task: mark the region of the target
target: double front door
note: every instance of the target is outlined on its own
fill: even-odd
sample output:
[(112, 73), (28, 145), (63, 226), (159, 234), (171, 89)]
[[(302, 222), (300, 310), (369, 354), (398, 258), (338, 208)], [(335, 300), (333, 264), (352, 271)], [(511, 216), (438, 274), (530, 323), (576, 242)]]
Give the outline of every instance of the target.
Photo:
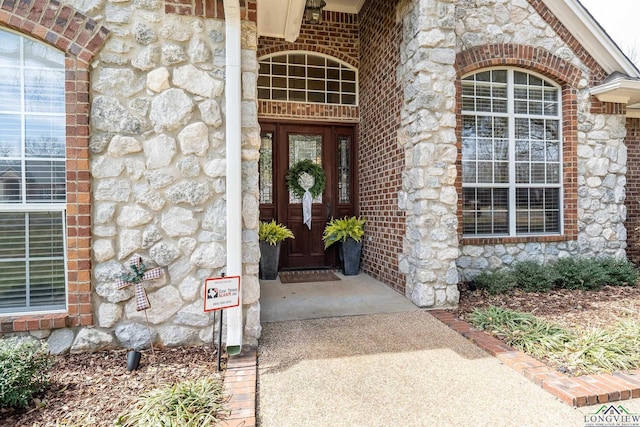
[[(280, 269), (298, 269), (331, 268), (337, 266), (337, 255), (335, 247), (325, 251), (322, 236), (325, 225), (333, 217), (339, 218), (348, 215), (354, 215), (356, 211), (355, 130), (354, 126), (308, 124), (286, 124), (271, 122), (261, 122), (261, 144), (259, 168), (260, 178), (260, 220), (269, 221), (273, 219), (287, 226), (295, 234), (295, 239), (286, 239), (281, 250)], [(306, 158), (323, 168), (326, 179), (324, 191), (313, 199), (311, 205), (311, 229), (304, 223), (302, 199), (289, 190), (286, 183), (288, 170)]]

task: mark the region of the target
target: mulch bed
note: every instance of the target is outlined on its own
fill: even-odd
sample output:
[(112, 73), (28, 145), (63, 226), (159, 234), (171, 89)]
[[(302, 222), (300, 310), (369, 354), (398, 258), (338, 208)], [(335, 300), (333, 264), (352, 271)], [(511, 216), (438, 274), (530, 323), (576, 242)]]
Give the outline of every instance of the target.
[(581, 329), (593, 327), (606, 327), (613, 326), (617, 321), (630, 317), (640, 318), (640, 285), (629, 287), (618, 287), (606, 286), (597, 291), (588, 291), (557, 289), (544, 293), (527, 293), (517, 289), (511, 291), (504, 294), (490, 295), (484, 290), (471, 291), (463, 287), (460, 294), (460, 301), (458, 307), (452, 311), (463, 320), (468, 320), (468, 315), (476, 308), (483, 308), (492, 305), (518, 311), (530, 313), (570, 329)]
[(50, 386), (43, 396), (34, 399), (30, 407), (20, 410), (0, 410), (0, 426), (29, 426), (36, 427), (61, 425), (94, 426), (103, 426), (112, 425), (119, 415), (132, 405), (140, 395), (154, 388), (169, 386), (179, 381), (204, 377), (221, 377), (217, 372), (217, 355), (210, 347), (184, 347), (155, 351), (155, 362), (148, 350), (144, 351), (139, 369), (131, 372), (126, 369), (127, 350), (117, 350), (88, 354), (64, 355), (55, 357), (55, 365), (50, 371)]

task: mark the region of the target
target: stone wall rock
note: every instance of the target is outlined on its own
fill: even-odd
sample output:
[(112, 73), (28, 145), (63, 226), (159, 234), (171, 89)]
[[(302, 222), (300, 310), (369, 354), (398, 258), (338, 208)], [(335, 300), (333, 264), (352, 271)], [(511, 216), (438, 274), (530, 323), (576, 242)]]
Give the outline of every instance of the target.
[[(109, 39), (94, 63), (91, 79), (91, 165), (93, 196), (93, 302), (97, 327), (55, 333), (51, 338), (55, 351), (89, 351), (116, 345), (132, 348), (149, 347), (144, 312), (136, 312), (132, 286), (118, 291), (114, 281), (129, 270), (128, 261), (131, 256), (142, 256), (147, 268), (161, 266), (165, 277), (144, 284), (151, 302), (147, 315), (153, 327), (154, 341), (167, 346), (199, 343), (210, 335), (212, 313), (204, 313), (202, 290), (205, 278), (222, 275), (226, 262), (225, 158), (224, 95), (224, 70), (225, 29), (223, 20), (164, 14), (163, 3), (155, 0), (136, 0), (132, 2), (74, 2), (112, 31)], [(243, 164), (257, 164), (259, 144), (251, 144), (259, 134), (256, 92), (257, 71), (255, 23), (245, 22), (242, 26), (242, 76), (243, 142)], [(243, 224), (253, 239), (245, 241), (245, 271), (247, 307), (257, 311), (259, 290), (257, 279), (257, 220)], [(243, 183), (243, 200), (257, 210), (258, 190), (257, 179)], [(252, 325), (247, 329), (251, 334), (259, 334), (259, 327)], [(259, 335), (245, 336), (246, 342), (255, 343)]]
[[(164, 14), (162, 1), (140, 0), (122, 3), (68, 0), (113, 31), (93, 63), (91, 95), (90, 144), (93, 199), (93, 301), (98, 327), (50, 334), (57, 351), (91, 351), (111, 345), (129, 346), (134, 342), (125, 330), (141, 323), (144, 313), (136, 312), (132, 289), (115, 290), (115, 280), (126, 271), (130, 255), (142, 256), (149, 267), (161, 266), (165, 271), (164, 281), (148, 283), (155, 340), (164, 345), (178, 345), (209, 341), (212, 333), (207, 315), (201, 313), (203, 280), (226, 272), (225, 178), (226, 174), (224, 110), (225, 21)], [(516, 43), (542, 48), (580, 68), (589, 82), (588, 69), (526, 0), (408, 0), (399, 17), (402, 21), (401, 62), (396, 76), (404, 92), (398, 143), (405, 151), (405, 167), (398, 205), (406, 217), (404, 248), (397, 261), (406, 279), (406, 294), (421, 307), (454, 305), (458, 300), (457, 281), (473, 277), (479, 271), (507, 266), (520, 260), (533, 259), (543, 262), (564, 256), (626, 255), (625, 196), (627, 150), (624, 144), (624, 117), (590, 113), (590, 92), (585, 82), (578, 88), (578, 239), (566, 242), (483, 245), (461, 245), (458, 237), (455, 53), (477, 46), (494, 43)], [(257, 230), (259, 201), (257, 164), (260, 144), (256, 99), (257, 63), (256, 57), (257, 31), (254, 23), (242, 22), (242, 195), (245, 343), (255, 344), (260, 333)]]
[(77, 334), (70, 350), (71, 353), (81, 353), (101, 351), (112, 346), (114, 340), (111, 333), (94, 328), (82, 328)]
[(63, 329), (57, 329), (52, 332), (47, 341), (48, 348), (50, 353), (54, 355), (63, 354), (69, 351), (74, 341), (75, 336), (74, 331), (68, 328)]
[(116, 337), (122, 346), (128, 349), (137, 350), (145, 349), (150, 347), (150, 342), (155, 341), (158, 334), (151, 328), (151, 337), (150, 332), (146, 325), (139, 323), (120, 323), (115, 329), (115, 333)]

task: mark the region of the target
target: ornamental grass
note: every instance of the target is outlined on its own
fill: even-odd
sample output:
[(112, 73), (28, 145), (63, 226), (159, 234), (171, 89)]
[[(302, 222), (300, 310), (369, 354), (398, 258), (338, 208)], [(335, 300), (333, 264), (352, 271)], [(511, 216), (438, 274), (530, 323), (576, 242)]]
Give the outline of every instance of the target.
[(150, 391), (142, 396), (131, 410), (121, 415), (116, 422), (116, 426), (129, 427), (168, 427), (172, 426), (199, 427), (217, 425), (219, 418), (227, 414), (224, 405), (227, 399), (224, 395), (222, 381), (216, 378), (202, 378), (202, 379), (179, 382), (170, 387), (155, 389)]
[(509, 345), (534, 357), (547, 359), (564, 371), (576, 375), (604, 372), (626, 371), (640, 367), (640, 321), (633, 319), (626, 319), (609, 328), (594, 328), (572, 332), (533, 315), (493, 306), (487, 308), (474, 310), (469, 319), (473, 325), (503, 340)]

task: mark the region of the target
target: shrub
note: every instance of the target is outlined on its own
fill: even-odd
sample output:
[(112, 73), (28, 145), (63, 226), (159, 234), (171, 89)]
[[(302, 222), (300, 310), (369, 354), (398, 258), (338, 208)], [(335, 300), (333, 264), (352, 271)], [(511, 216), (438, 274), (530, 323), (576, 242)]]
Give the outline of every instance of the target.
[(511, 272), (507, 270), (500, 270), (493, 272), (483, 272), (474, 278), (477, 289), (487, 289), (488, 292), (493, 295), (503, 293), (514, 288), (517, 284)]
[(216, 425), (218, 415), (227, 413), (223, 406), (227, 399), (224, 395), (222, 382), (218, 379), (206, 378), (179, 382), (170, 387), (152, 390), (141, 397), (133, 409), (121, 415), (116, 421), (115, 425), (126, 427), (136, 426), (141, 427), (174, 426), (195, 427)]
[(490, 294), (496, 294), (503, 293), (515, 287), (519, 288), (526, 292), (545, 292), (555, 287), (574, 290), (591, 290), (598, 289), (605, 285), (620, 286), (633, 286), (637, 284), (639, 277), (639, 273), (635, 266), (629, 261), (612, 258), (589, 259), (583, 258), (561, 258), (556, 263), (544, 266), (532, 261), (519, 262), (510, 269), (505, 269), (492, 272), (483, 272), (474, 279), (476, 286), (481, 289), (487, 289)]
[(28, 406), (33, 396), (44, 391), (48, 385), (47, 371), (52, 365), (52, 359), (45, 344), (35, 340), (27, 339), (10, 338), (8, 339), (0, 339), (0, 408), (11, 407), (19, 408)]
[(592, 259), (561, 258), (553, 265), (556, 272), (556, 280), (555, 285), (560, 288), (576, 290), (592, 290), (597, 289), (606, 284), (608, 276), (600, 263)]
[(613, 286), (632, 286), (637, 283), (639, 276), (638, 270), (636, 268), (632, 263), (626, 260), (622, 260), (613, 258), (606, 258), (598, 260), (598, 261), (607, 276), (606, 280), (606, 284)]
[(541, 265), (534, 261), (526, 261), (517, 263), (513, 268), (512, 271), (517, 287), (527, 292), (548, 292), (554, 285), (555, 277), (554, 279), (553, 269), (546, 266)]

